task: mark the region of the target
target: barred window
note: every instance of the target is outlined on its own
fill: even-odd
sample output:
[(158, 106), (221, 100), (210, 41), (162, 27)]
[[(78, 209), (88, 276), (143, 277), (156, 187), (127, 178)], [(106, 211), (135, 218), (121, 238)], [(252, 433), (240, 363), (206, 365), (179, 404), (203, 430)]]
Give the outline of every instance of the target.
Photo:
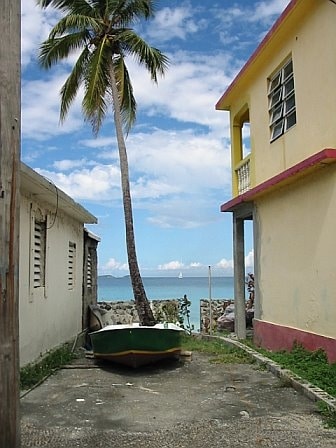
[(293, 126), (296, 124), (296, 115), (295, 92), (294, 85), (293, 64), (291, 59), (270, 79), (269, 84), (268, 98), (269, 104), (270, 130), (270, 140), (273, 141), (282, 135)]
[(90, 249), (88, 250), (87, 259), (87, 268), (86, 285), (88, 289), (92, 288), (92, 258)]
[(42, 221), (34, 220), (33, 246), (33, 287), (36, 288), (45, 286), (45, 273), (46, 251), (46, 221)]
[(75, 285), (75, 281), (76, 261), (76, 243), (69, 241), (68, 252), (68, 289), (73, 289)]

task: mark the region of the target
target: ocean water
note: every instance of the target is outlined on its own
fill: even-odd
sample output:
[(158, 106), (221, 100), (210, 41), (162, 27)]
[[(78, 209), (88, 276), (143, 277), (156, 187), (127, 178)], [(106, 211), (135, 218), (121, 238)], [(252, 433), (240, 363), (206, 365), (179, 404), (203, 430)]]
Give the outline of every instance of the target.
[[(169, 277), (143, 277), (143, 281), (147, 296), (149, 300), (164, 299), (177, 299), (181, 298), (186, 294), (191, 303), (190, 312), (190, 319), (196, 331), (200, 326), (200, 299), (205, 299), (209, 298), (210, 291), (209, 280), (207, 277), (185, 277), (181, 278)], [(108, 276), (100, 276), (98, 279), (98, 301), (107, 301), (132, 300), (133, 296), (130, 278), (128, 277), (117, 278)], [(211, 277), (211, 299), (233, 299), (233, 277)]]

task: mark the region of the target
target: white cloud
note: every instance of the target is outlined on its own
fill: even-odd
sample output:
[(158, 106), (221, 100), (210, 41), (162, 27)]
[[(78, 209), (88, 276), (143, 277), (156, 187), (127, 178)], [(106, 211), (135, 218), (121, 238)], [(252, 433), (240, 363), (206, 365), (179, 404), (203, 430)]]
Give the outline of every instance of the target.
[[(215, 271), (222, 270), (224, 273), (224, 275), (233, 275), (233, 259), (229, 259), (223, 258), (214, 266)], [(253, 272), (254, 264), (254, 251), (252, 248), (245, 257), (245, 269), (246, 273), (249, 272)]]
[(239, 38), (237, 35), (233, 35), (229, 30), (225, 30), (225, 29), (219, 33), (219, 37), (224, 46), (235, 44), (239, 44)]
[(230, 183), (230, 152), (228, 146), (224, 146), (220, 140), (208, 133), (195, 135), (193, 129), (182, 131), (167, 131), (155, 130), (151, 133), (137, 133), (131, 136), (128, 141), (128, 148), (131, 170), (146, 174), (149, 179), (162, 179), (164, 184), (170, 185), (174, 192), (178, 191), (195, 193), (201, 190), (215, 188), (223, 188)]
[(260, 22), (264, 25), (268, 25), (269, 23), (273, 22), (276, 16), (281, 14), (290, 1), (291, 0), (270, 0), (268, 1), (264, 1), (256, 2), (250, 6), (243, 2), (227, 8), (219, 8), (217, 11), (217, 16), (220, 17), (223, 28), (233, 28), (239, 25), (250, 22)]
[[(231, 184), (230, 161), (230, 153), (228, 147), (223, 146), (222, 142), (208, 134), (200, 135), (194, 135), (192, 130), (177, 132), (155, 130), (151, 133), (136, 133), (129, 137), (127, 144), (132, 183), (132, 194), (134, 198), (139, 200), (160, 198), (169, 195), (175, 195), (179, 193), (185, 193), (193, 195), (205, 190), (220, 189), (228, 188)], [(109, 188), (119, 182), (119, 168), (116, 153), (112, 150), (111, 157), (114, 161), (113, 165), (104, 165), (94, 161), (93, 159), (89, 161), (85, 158), (72, 160), (68, 159), (57, 160), (52, 164), (57, 170), (67, 171), (79, 167), (69, 174), (48, 172), (48, 176), (56, 180), (61, 188), (65, 186), (72, 191), (72, 195), (77, 196), (76, 192), (77, 188), (71, 189), (72, 181), (77, 185), (82, 170), (84, 179), (95, 176), (96, 180), (110, 176), (113, 182), (105, 183), (107, 193)], [(79, 146), (99, 148), (100, 143), (105, 147), (106, 139), (101, 139), (80, 141)], [(91, 192), (87, 192), (91, 197)]]
[(25, 66), (34, 59), (36, 58), (39, 46), (42, 40), (46, 38), (51, 26), (50, 22), (50, 18), (54, 16), (54, 13), (48, 10), (43, 12), (36, 4), (35, 0), (21, 0), (21, 58), (23, 66)]
[(21, 58), (23, 69), (31, 62), (36, 61), (41, 43), (48, 37), (51, 29), (61, 17), (61, 13), (57, 10), (55, 8), (49, 7), (43, 9), (37, 5), (35, 0), (21, 0)]
[(179, 261), (171, 261), (166, 263), (165, 263), (158, 266), (158, 270), (160, 271), (177, 270), (184, 268), (184, 264)]
[[(87, 161), (87, 159), (72, 160), (68, 160), (66, 159), (64, 160), (60, 160), (53, 162), (52, 166), (56, 169), (60, 171), (67, 171), (72, 170), (75, 168), (87, 166), (90, 162)], [(96, 165), (96, 162), (91, 161), (93, 162), (90, 163)]]
[[(150, 118), (154, 116), (165, 117), (185, 123), (195, 123), (215, 131), (221, 136), (229, 134), (228, 113), (215, 111), (215, 105), (218, 100), (231, 80), (234, 73), (230, 61), (230, 57), (224, 54), (219, 56), (204, 56), (179, 52), (174, 55), (174, 62), (168, 71), (165, 78), (159, 81), (159, 86), (153, 85), (147, 73), (133, 62), (129, 60), (129, 67), (135, 95), (140, 113), (146, 114)], [(84, 127), (90, 131), (90, 126), (83, 121), (81, 109), (81, 91), (70, 109), (65, 121), (61, 126), (59, 121), (60, 103), (60, 89), (69, 73), (62, 68), (55, 68), (44, 79), (24, 81), (22, 87), (22, 97), (23, 137), (35, 140), (40, 140), (63, 134), (69, 134)], [(111, 120), (112, 116), (108, 115), (106, 120)]]
[(153, 84), (144, 69), (137, 67), (132, 61), (128, 62), (136, 99), (139, 106), (139, 110), (149, 116), (163, 116), (186, 123), (191, 122), (219, 131), (221, 135), (228, 134), (228, 113), (215, 111), (215, 104), (231, 81), (236, 69), (229, 55), (224, 52), (217, 55), (203, 55), (199, 53), (190, 53), (179, 51), (171, 55), (172, 63), (164, 78), (160, 80), (158, 86)]
[(215, 265), (215, 268), (221, 269), (225, 271), (229, 271), (232, 272), (233, 270), (233, 261), (231, 258), (230, 260), (223, 258)]
[(253, 22), (262, 21), (268, 23), (273, 22), (275, 16), (280, 15), (285, 8), (288, 4), (290, 0), (273, 0), (269, 1), (263, 1), (257, 4), (254, 10), (254, 14), (249, 14), (249, 20)]
[(100, 266), (100, 275), (108, 274), (112, 271), (119, 271), (124, 272), (125, 275), (128, 271), (129, 271), (127, 263), (124, 263), (120, 262), (113, 258), (111, 258), (102, 266)]
[(245, 263), (246, 271), (250, 272), (252, 271), (253, 273), (254, 265), (254, 250), (252, 249), (245, 257)]
[[(257, 43), (261, 41), (266, 33), (288, 4), (290, 0), (270, 0), (268, 1), (257, 1), (248, 3), (246, 2), (237, 3), (227, 8), (220, 7), (214, 8), (214, 12), (220, 23), (218, 30), (219, 39), (223, 46), (231, 52), (234, 52), (236, 61), (241, 67), (246, 61), (248, 57), (256, 47)], [(243, 54), (243, 59), (239, 60)]]
[(165, 228), (176, 228), (193, 229), (204, 226), (220, 219), (218, 200), (214, 199), (206, 201), (204, 198), (185, 196), (181, 196), (177, 197), (169, 198), (162, 203), (158, 202), (148, 207), (149, 212), (151, 213), (148, 219), (150, 223), (158, 227)]
[(42, 175), (51, 180), (62, 190), (70, 196), (78, 200), (90, 200), (95, 201), (120, 200), (120, 177), (119, 170), (117, 167), (110, 165), (97, 165), (91, 169), (87, 168), (80, 170), (75, 170), (68, 174), (60, 172), (49, 171), (44, 169), (36, 169), (37, 172)]
[(179, 261), (175, 260), (162, 264), (159, 265), (158, 268), (159, 271), (182, 271), (188, 275), (192, 275), (198, 271), (204, 272), (205, 267), (202, 263), (198, 262), (192, 262), (188, 264), (185, 264)]
[(195, 33), (198, 31), (201, 24), (193, 19), (193, 12), (190, 6), (180, 6), (175, 8), (167, 7), (158, 10), (148, 30), (149, 37), (163, 42), (177, 38), (184, 40), (190, 35)]
[(35, 140), (44, 140), (56, 135), (67, 134), (71, 133), (79, 129), (83, 126), (83, 121), (80, 110), (80, 105), (78, 101), (74, 101), (74, 106), (70, 109), (68, 117), (62, 125), (60, 125), (60, 90), (65, 78), (65, 73), (57, 71), (57, 74), (53, 74), (52, 77), (43, 80), (25, 81), (22, 84), (22, 131), (23, 137)]
[(236, 21), (240, 22), (246, 20), (247, 14), (247, 9), (246, 5), (240, 4), (240, 6), (235, 5), (231, 7), (225, 8), (218, 8), (216, 15), (220, 18), (222, 26), (225, 30), (226, 27), (232, 27)]
[[(171, 65), (164, 79), (159, 80), (159, 87), (153, 86), (148, 75), (133, 62), (128, 60), (135, 93), (139, 106), (139, 111), (144, 112), (150, 116), (156, 115), (163, 116), (186, 123), (190, 122), (211, 128), (213, 132), (217, 130), (222, 135), (228, 135), (228, 115), (222, 112), (215, 111), (215, 104), (231, 81), (238, 68), (237, 64), (230, 53), (230, 45), (224, 46), (222, 52), (215, 54), (189, 53), (181, 51), (170, 53)], [(52, 76), (49, 80), (39, 81), (26, 81), (24, 85), (22, 110), (23, 116), (23, 136), (35, 139), (39, 139), (72, 132), (83, 126), (80, 109), (80, 100), (75, 104), (63, 126), (59, 127), (59, 91), (67, 73), (52, 71)], [(185, 4), (176, 8), (166, 7), (159, 10), (147, 31), (156, 34), (161, 33), (169, 39), (176, 37), (185, 38), (187, 34), (197, 32), (201, 21), (196, 18), (200, 11), (196, 11), (189, 5)], [(30, 61), (37, 50), (39, 44), (47, 35), (47, 31), (55, 21), (56, 16), (52, 9), (40, 10), (32, 0), (27, 0), (22, 6), (23, 61)], [(274, 16), (282, 11), (289, 0), (273, 0), (269, 2), (264, 1), (257, 3), (253, 13), (245, 6), (218, 9), (218, 20), (222, 19), (222, 26), (218, 27), (218, 34), (226, 45), (235, 41), (237, 37), (230, 28), (236, 20), (243, 21), (274, 20)]]
[[(187, 228), (195, 228), (220, 219), (218, 193), (231, 190), (230, 152), (228, 146), (224, 146), (222, 142), (209, 134), (195, 135), (191, 129), (178, 132), (155, 130), (151, 133), (138, 132), (130, 136), (127, 142), (131, 177), (131, 190), (134, 207), (146, 210), (149, 214), (148, 220), (152, 225), (164, 228), (174, 227)], [(112, 205), (112, 201), (119, 203), (121, 199), (119, 162), (116, 151), (104, 152), (107, 161), (110, 153), (110, 163), (104, 164), (94, 159), (94, 153), (102, 148), (111, 147), (113, 139), (99, 138), (95, 140), (84, 140), (77, 143), (77, 147), (91, 151), (89, 158), (55, 160), (52, 165), (53, 169), (39, 168), (38, 171), (76, 200), (104, 201)]]
[(199, 268), (204, 266), (199, 262), (193, 262), (191, 263), (190, 264), (190, 268), (194, 269), (195, 268)]

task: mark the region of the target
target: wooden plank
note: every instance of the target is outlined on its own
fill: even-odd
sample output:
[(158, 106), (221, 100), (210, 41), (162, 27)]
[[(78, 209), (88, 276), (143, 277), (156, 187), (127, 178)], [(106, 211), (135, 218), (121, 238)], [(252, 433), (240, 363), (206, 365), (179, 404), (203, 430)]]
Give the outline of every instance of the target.
[(20, 446), (19, 393), (19, 344), (18, 325), (19, 317), (18, 313), (19, 255), (19, 180), (20, 158), (20, 0), (2, 0), (0, 11), (0, 27), (2, 35), (0, 42), (0, 429), (0, 448), (16, 448)]

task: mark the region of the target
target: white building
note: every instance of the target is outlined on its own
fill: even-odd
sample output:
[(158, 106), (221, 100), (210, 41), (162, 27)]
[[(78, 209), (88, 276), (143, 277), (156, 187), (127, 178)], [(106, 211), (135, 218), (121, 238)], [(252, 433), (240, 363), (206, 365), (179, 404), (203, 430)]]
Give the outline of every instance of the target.
[(24, 164), (21, 165), (20, 210), (19, 316), (20, 362), (21, 366), (37, 360), (43, 354), (80, 334), (87, 327), (87, 305), (97, 300), (97, 259), (96, 250), (99, 239), (85, 229), (83, 225), (97, 223), (97, 218), (60, 190), (53, 184)]

